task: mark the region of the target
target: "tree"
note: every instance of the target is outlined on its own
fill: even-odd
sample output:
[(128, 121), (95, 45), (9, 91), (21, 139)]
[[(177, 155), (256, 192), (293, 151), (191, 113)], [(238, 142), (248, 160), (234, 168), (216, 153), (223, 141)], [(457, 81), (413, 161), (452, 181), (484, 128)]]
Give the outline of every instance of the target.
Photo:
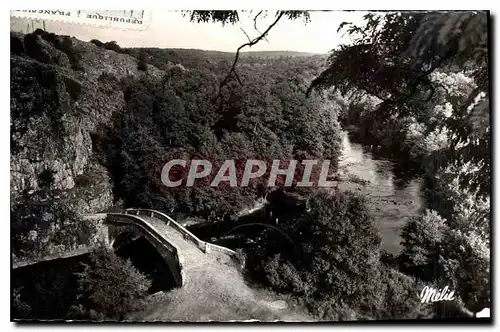
[(148, 59), (148, 55), (146, 51), (144, 49), (140, 49), (138, 57), (138, 62), (137, 66), (138, 70), (143, 71), (147, 71)]
[[(490, 142), (489, 117), (488, 41), (487, 32), (488, 13), (483, 12), (432, 12), (428, 13), (416, 12), (392, 12), (381, 14), (368, 13), (365, 17), (365, 24), (360, 26), (345, 22), (340, 25), (338, 32), (343, 29), (353, 40), (351, 44), (343, 45), (333, 51), (328, 62), (328, 68), (312, 82), (307, 93), (333, 87), (344, 94), (353, 92), (374, 95), (382, 101), (378, 107), (381, 117), (387, 119), (394, 114), (401, 116), (416, 115), (422, 108), (421, 104), (431, 100), (436, 90), (436, 84), (429, 78), (433, 73), (444, 68), (448, 70), (460, 69), (469, 71), (476, 81), (477, 88), (469, 94), (466, 102), (460, 102), (453, 106), (457, 116), (448, 120), (448, 126), (453, 131), (452, 147), (456, 155), (479, 166), (479, 171), (461, 176), (462, 187), (473, 186), (480, 188), (482, 196), (490, 193), (490, 163), (489, 146)], [(275, 14), (276, 19), (263, 33), (238, 48), (233, 64), (227, 76), (221, 81), (219, 91), (234, 77), (242, 86), (242, 82), (236, 70), (240, 50), (246, 46), (251, 46), (265, 38), (274, 25), (282, 18), (294, 19), (304, 18), (307, 22), (310, 18), (306, 11), (279, 11)], [(236, 11), (187, 11), (192, 22), (219, 22), (223, 24), (234, 24), (239, 21), (240, 14)], [(258, 32), (256, 25), (262, 10), (254, 16), (255, 28)]]
[(305, 255), (304, 262), (307, 266), (316, 283), (316, 289), (313, 296), (323, 298), (328, 297), (344, 303), (352, 308), (358, 308), (365, 297), (375, 291), (376, 284), (368, 281), (365, 276), (370, 275), (374, 280), (379, 273), (380, 237), (366, 208), (366, 204), (362, 197), (350, 193), (331, 195), (324, 193), (315, 193), (309, 199), (309, 212), (304, 213), (293, 222), (292, 226), (302, 239), (308, 239), (302, 246)]
[(90, 264), (84, 264), (84, 271), (77, 273), (79, 288), (79, 304), (72, 308), (73, 316), (78, 319), (107, 320), (123, 320), (126, 314), (134, 310), (138, 310), (143, 304), (148, 290), (151, 285), (151, 281), (134, 267), (130, 261), (122, 259), (116, 255), (110, 250), (104, 247), (100, 247), (90, 254)]
[[(261, 10), (254, 17), (254, 27), (257, 32), (259, 32), (259, 36), (255, 38), (251, 39), (243, 29), (243, 32), (248, 39), (248, 42), (243, 44), (236, 50), (236, 54), (231, 68), (228, 74), (221, 82), (219, 86), (219, 94), (222, 94), (222, 88), (229, 82), (232, 77), (236, 78), (239, 84), (243, 86), (243, 84), (237, 73), (236, 68), (241, 50), (246, 47), (250, 47), (265, 39), (269, 32), (281, 19), (286, 18), (293, 20), (300, 18), (303, 18), (306, 23), (310, 20), (310, 14), (306, 11), (277, 11), (275, 14), (275, 20), (261, 33), (257, 27), (257, 20), (261, 15), (264, 16), (268, 13)], [(190, 20), (193, 22), (219, 22), (223, 25), (229, 23), (234, 24), (239, 21), (239, 15), (237, 11), (223, 11), (213, 10), (209, 11), (196, 10), (192, 11), (185, 11), (185, 15), (190, 15)]]
[(429, 102), (434, 96), (439, 82), (432, 81), (431, 76), (438, 71), (454, 72), (465, 71), (473, 78), (477, 87), (468, 94), (467, 98), (451, 100), (454, 116), (445, 121), (453, 134), (451, 147), (456, 157), (476, 164), (479, 168), (477, 172), (465, 175), (461, 179), (462, 187), (479, 187), (481, 195), (489, 195), (490, 187), (489, 121), (487, 29), (488, 15), (484, 12), (416, 13), (397, 13), (377, 14), (370, 13), (365, 16), (365, 24), (361, 26), (343, 22), (338, 31), (345, 29), (352, 39), (352, 43), (344, 45), (333, 51), (328, 60), (328, 67), (311, 84), (308, 94), (315, 90), (322, 90), (332, 87), (342, 93), (368, 94), (379, 98), (382, 102), (376, 107), (381, 118), (389, 119), (393, 116), (419, 116), (423, 103)]
[(403, 271), (416, 276), (425, 281), (432, 282), (438, 280), (442, 280), (444, 272), (438, 261), (443, 250), (442, 245), (445, 234), (448, 230), (448, 226), (445, 223), (444, 219), (440, 217), (436, 211), (428, 210), (424, 215), (411, 219), (404, 227), (402, 233), (402, 244), (404, 248), (400, 256)]
[[(256, 252), (248, 258), (250, 268), (254, 269), (253, 274), (260, 273), (267, 284), (277, 291), (290, 293), (300, 297), (311, 311), (321, 319), (336, 319), (337, 314), (348, 307), (359, 314), (374, 314), (373, 308), (380, 306), (373, 299), (379, 298), (378, 289), (380, 285), (380, 237), (369, 215), (363, 198), (351, 193), (332, 195), (322, 192), (314, 192), (308, 199), (308, 209), (301, 212), (292, 220), (284, 221), (282, 228), (299, 246), (300, 250), (288, 250), (270, 257), (268, 251)], [(262, 255), (260, 259), (254, 255)]]

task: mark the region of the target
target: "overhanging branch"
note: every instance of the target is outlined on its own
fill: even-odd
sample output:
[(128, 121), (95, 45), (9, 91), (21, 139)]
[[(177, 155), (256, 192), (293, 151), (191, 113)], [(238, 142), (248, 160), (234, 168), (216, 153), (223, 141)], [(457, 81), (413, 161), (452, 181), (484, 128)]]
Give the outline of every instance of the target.
[[(264, 39), (271, 29), (277, 24), (280, 19), (284, 16), (285, 12), (281, 11), (277, 16), (273, 23), (269, 25), (267, 29), (260, 35), (252, 40), (238, 47), (231, 69), (228, 74), (220, 84), (219, 89), (219, 96), (222, 92), (222, 89), (229, 81), (232, 75), (234, 74), (238, 81), (240, 85), (243, 85), (237, 74), (236, 70), (236, 66), (239, 58), (240, 52), (244, 47), (250, 47), (256, 44), (263, 39)], [(261, 14), (260, 11), (257, 16)]]

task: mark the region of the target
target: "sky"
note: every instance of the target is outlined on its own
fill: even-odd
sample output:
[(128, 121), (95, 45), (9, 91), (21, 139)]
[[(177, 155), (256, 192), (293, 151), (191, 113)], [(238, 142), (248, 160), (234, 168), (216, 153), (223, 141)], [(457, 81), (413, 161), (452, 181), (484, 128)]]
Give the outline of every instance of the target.
[[(240, 45), (248, 41), (242, 29), (253, 39), (260, 34), (253, 28), (253, 17), (257, 12), (240, 14), (240, 22), (234, 25), (223, 26), (219, 23), (191, 23), (188, 17), (183, 17), (180, 11), (156, 10), (151, 13), (151, 24), (145, 31), (122, 30), (114, 28), (100, 28), (92, 26), (50, 21), (46, 21), (46, 29), (57, 34), (70, 35), (85, 41), (96, 39), (105, 42), (114, 40), (123, 47), (191, 48), (234, 52)], [(359, 12), (331, 11), (327, 12), (313, 11), (311, 15), (311, 21), (306, 25), (302, 19), (291, 21), (283, 18), (270, 32), (267, 38), (268, 42), (264, 40), (250, 48), (245, 48), (244, 51), (262, 51), (281, 50), (317, 53), (326, 53), (348, 39), (337, 33), (338, 26), (345, 21), (360, 23), (365, 12)], [(27, 20), (11, 17), (11, 30), (27, 32)], [(270, 11), (265, 18), (259, 17), (257, 28), (262, 32), (274, 19), (274, 12)], [(41, 22), (34, 21), (35, 29), (42, 26)]]

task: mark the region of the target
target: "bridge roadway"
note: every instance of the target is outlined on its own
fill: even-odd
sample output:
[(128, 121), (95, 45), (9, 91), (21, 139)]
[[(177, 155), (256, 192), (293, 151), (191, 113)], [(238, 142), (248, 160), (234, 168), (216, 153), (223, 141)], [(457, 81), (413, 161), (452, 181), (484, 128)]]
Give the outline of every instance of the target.
[(231, 261), (231, 257), (227, 255), (214, 255), (213, 252), (206, 253), (194, 242), (186, 238), (186, 236), (170, 225), (169, 225), (164, 221), (157, 218), (143, 215), (138, 216), (153, 227), (156, 232), (170, 243), (177, 247), (183, 259), (182, 263), (185, 274), (185, 282), (189, 281), (190, 271), (198, 269), (203, 266), (214, 264), (219, 265), (228, 263)]
[[(181, 268), (182, 285), (167, 292), (160, 292), (152, 298), (152, 303), (139, 312), (132, 313), (128, 319), (148, 321), (187, 321), (191, 322), (208, 321), (249, 320), (247, 319), (295, 321), (310, 321), (311, 317), (295, 310), (287, 309), (286, 303), (279, 298), (275, 294), (253, 288), (248, 284), (242, 274), (241, 264), (233, 250), (203, 241), (166, 215), (158, 211), (141, 209), (130, 209), (120, 213), (108, 213), (107, 216), (101, 215), (88, 216), (90, 220), (95, 217), (106, 217), (106, 221), (101, 228), (115, 229), (111, 232), (103, 232), (109, 240), (120, 234), (120, 226), (127, 232), (127, 225), (132, 226), (148, 238), (154, 241), (158, 247), (177, 255)], [(61, 256), (44, 259), (55, 259)], [(107, 243), (112, 246), (112, 241)]]

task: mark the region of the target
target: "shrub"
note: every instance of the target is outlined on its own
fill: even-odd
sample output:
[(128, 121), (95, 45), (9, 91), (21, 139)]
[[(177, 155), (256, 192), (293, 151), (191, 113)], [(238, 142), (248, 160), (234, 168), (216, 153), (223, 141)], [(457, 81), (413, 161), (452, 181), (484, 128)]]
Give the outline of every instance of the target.
[(467, 309), (477, 313), (484, 308), (491, 306), (490, 297), (490, 281), (491, 273), (490, 244), (479, 234), (473, 232), (469, 233), (453, 230), (446, 235), (443, 245), (443, 257), (441, 258), (444, 271), (442, 278), (446, 284), (450, 284), (457, 292)]
[(429, 304), (422, 304), (419, 296), (418, 291), (422, 289), (422, 285), (412, 278), (394, 269), (383, 266), (381, 275), (380, 302), (378, 306), (373, 309), (372, 316), (378, 319), (414, 319), (427, 317), (431, 314), (432, 306)]
[(403, 240), (402, 244), (404, 248), (400, 256), (402, 271), (409, 273), (418, 277), (423, 280), (430, 281), (434, 280), (436, 274), (441, 275), (437, 269), (440, 252), (440, 247), (447, 228), (445, 224), (444, 219), (440, 217), (436, 211), (430, 210), (426, 210), (425, 214), (421, 216), (412, 218), (404, 227), (401, 235)]
[(100, 41), (96, 39), (92, 39), (91, 41), (90, 39), (90, 43), (92, 43), (97, 46), (100, 47), (101, 47), (105, 44)]
[(88, 245), (97, 232), (95, 224), (87, 222), (74, 212), (71, 206), (69, 206), (51, 201), (44, 202), (23, 201), (14, 205), (11, 209), (11, 218), (13, 233), (12, 246), (12, 250), (15, 255), (20, 257), (35, 258), (43, 257), (53, 248), (57, 246), (63, 246), (62, 250), (68, 250), (78, 245)]
[(87, 173), (83, 173), (75, 177), (75, 183), (77, 186), (81, 186), (85, 187), (89, 186), (94, 183), (92, 176), (93, 175), (91, 175)]
[(22, 38), (11, 33), (10, 38), (10, 50), (12, 53), (17, 54), (19, 55), (24, 53), (25, 52), (24, 45)]
[(57, 49), (65, 53), (70, 61), (71, 67), (74, 70), (83, 71), (83, 68), (80, 63), (81, 56), (73, 46), (71, 38), (67, 36), (57, 36), (56, 34), (47, 32), (41, 29), (37, 29), (34, 33), (25, 35), (24, 41), (27, 48), (27, 54), (40, 61), (46, 63), (52, 63), (57, 62), (57, 59), (53, 59), (43, 50), (43, 46), (38, 42), (38, 38), (41, 38), (49, 43)]
[(110, 41), (112, 42), (107, 42), (102, 45), (105, 48), (109, 50), (112, 50), (118, 53), (123, 53), (122, 49), (121, 48), (117, 43), (116, 41)]
[(137, 66), (138, 70), (143, 71), (147, 71), (148, 54), (147, 53), (144, 49), (141, 49), (139, 52), (138, 58), (138, 62)]
[(59, 49), (60, 47), (61, 46), (57, 35), (53, 33), (50, 33), (39, 28), (33, 32), (33, 34), (38, 35), (43, 39), (51, 44), (55, 47)]
[(315, 192), (308, 199), (308, 209), (301, 212), (292, 220), (284, 221), (284, 229), (301, 247), (300, 253), (284, 252), (269, 259), (265, 250), (260, 252), (261, 258), (250, 256), (248, 268), (260, 272), (263, 283), (278, 291), (290, 293), (299, 296), (314, 315), (322, 319), (337, 320), (355, 317), (354, 311), (360, 315), (373, 315), (375, 308), (379, 308), (382, 296), (379, 294), (381, 287), (379, 252), (380, 248), (380, 238), (371, 218), (363, 197), (350, 193), (343, 193), (332, 195), (322, 192)]
[(307, 239), (302, 245), (305, 256), (304, 260), (308, 269), (315, 278), (318, 285), (316, 295), (322, 297), (326, 296), (345, 301), (347, 305), (356, 305), (368, 293), (372, 292), (374, 283), (366, 279), (366, 275), (370, 275), (375, 279), (379, 269), (379, 253), (381, 241), (372, 219), (369, 215), (365, 200), (360, 196), (350, 193), (342, 193), (335, 195), (331, 195), (324, 193), (315, 193), (309, 199), (309, 211), (302, 214), (294, 223), (294, 227), (302, 240)]
[(12, 305), (12, 316), (16, 319), (27, 319), (34, 318), (30, 315), (32, 315), (32, 309), (30, 305), (22, 300), (21, 295), (21, 288), (13, 288)]
[(121, 320), (125, 319), (127, 313), (141, 308), (147, 295), (148, 290), (151, 285), (151, 281), (137, 270), (129, 260), (124, 260), (105, 247), (100, 247), (90, 254), (90, 264), (84, 264), (84, 270), (77, 274), (78, 280), (80, 301), (72, 310), (72, 316), (81, 319), (116, 320)]
[(43, 47), (39, 41), (38, 35), (34, 34), (26, 34), (24, 38), (24, 45), (27, 55), (43, 63), (47, 63), (49, 64), (53, 63), (53, 61), (49, 54), (46, 53), (43, 49)]

